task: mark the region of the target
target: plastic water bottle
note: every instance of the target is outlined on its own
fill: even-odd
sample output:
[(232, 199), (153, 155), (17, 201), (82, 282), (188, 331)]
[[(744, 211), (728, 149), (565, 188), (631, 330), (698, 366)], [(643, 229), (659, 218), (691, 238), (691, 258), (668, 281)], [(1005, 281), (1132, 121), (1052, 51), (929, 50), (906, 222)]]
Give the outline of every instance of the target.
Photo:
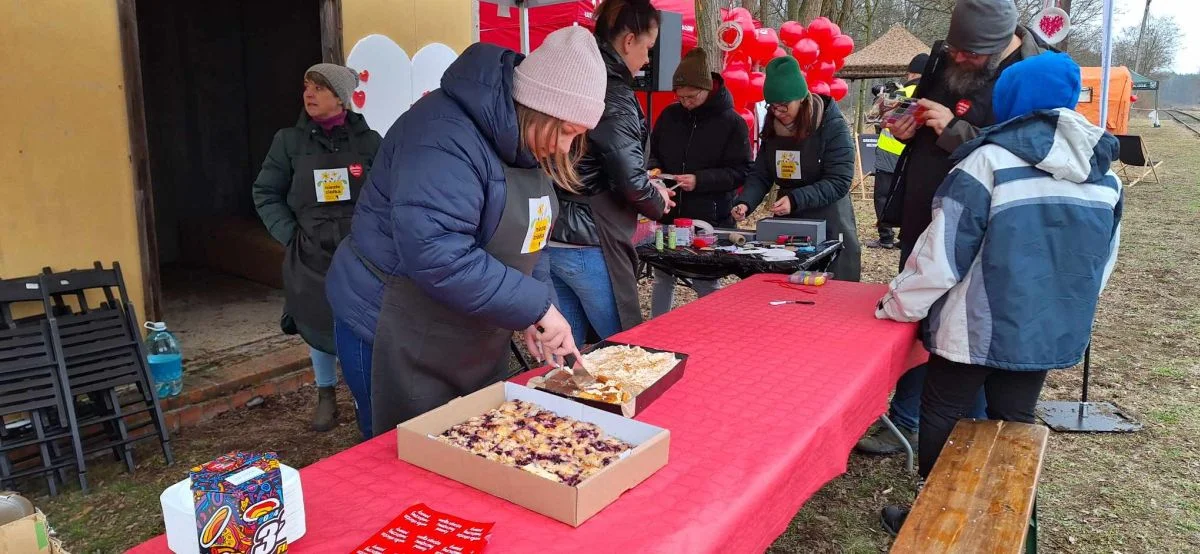
[(160, 399), (179, 395), (182, 388), (182, 351), (178, 339), (168, 331), (165, 322), (146, 322), (145, 326), (150, 332), (145, 341), (145, 348), (151, 373), (155, 383), (157, 394)]

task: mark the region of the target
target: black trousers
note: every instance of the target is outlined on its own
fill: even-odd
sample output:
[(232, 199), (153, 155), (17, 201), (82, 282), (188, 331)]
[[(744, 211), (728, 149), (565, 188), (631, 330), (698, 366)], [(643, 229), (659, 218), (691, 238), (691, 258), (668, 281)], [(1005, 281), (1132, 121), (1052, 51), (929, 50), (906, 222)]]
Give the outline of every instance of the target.
[(1035, 407), (1048, 371), (1013, 371), (955, 362), (931, 354), (921, 399), (919, 440), (918, 449), (919, 475), (923, 478), (928, 476), (953, 428), (959, 419), (963, 419), (973, 406), (980, 387), (985, 387), (988, 419), (1030, 423), (1035, 422)]
[(887, 243), (892, 243), (895, 239), (895, 233), (892, 227), (880, 223), (885, 205), (895, 179), (894, 173), (876, 171), (874, 178), (874, 189), (873, 196), (875, 211), (877, 218), (876, 226), (879, 233), (880, 242)]

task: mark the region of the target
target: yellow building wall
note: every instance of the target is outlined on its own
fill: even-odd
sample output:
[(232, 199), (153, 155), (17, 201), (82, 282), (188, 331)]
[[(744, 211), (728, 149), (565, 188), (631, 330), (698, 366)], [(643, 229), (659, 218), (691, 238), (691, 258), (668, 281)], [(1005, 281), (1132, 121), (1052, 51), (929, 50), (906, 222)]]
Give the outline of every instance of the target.
[(62, 269), (90, 267), (93, 261), (120, 262), (131, 297), (141, 314), (144, 304), (137, 221), (135, 211), (116, 0), (41, 0), (37, 1), (0, 1), (0, 97), (8, 103), (0, 139), (0, 166), (5, 174), (0, 182), (0, 277), (15, 277), (38, 273), (44, 265)]
[(388, 36), (411, 56), (428, 43), (439, 42), (460, 53), (473, 42), (473, 2), (469, 0), (344, 0), (342, 6), (344, 54), (348, 55), (353, 46), (361, 39), (370, 34), (380, 34)]

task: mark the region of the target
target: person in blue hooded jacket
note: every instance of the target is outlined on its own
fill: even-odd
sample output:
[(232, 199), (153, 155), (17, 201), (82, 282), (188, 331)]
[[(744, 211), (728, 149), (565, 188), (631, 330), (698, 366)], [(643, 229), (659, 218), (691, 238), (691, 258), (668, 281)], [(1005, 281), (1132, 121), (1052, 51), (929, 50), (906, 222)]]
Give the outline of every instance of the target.
[(552, 304), (553, 291), (546, 266), (538, 263), (559, 209), (555, 189), (578, 190), (579, 180), (573, 166), (582, 152), (585, 131), (595, 127), (604, 109), (605, 69), (595, 41), (583, 27), (556, 30), (527, 58), (501, 47), (481, 43), (470, 46), (444, 73), (440, 88), (423, 97), (395, 122), (385, 137), (353, 218), (350, 236), (339, 246), (328, 274), (326, 291), (335, 316), (335, 337), (344, 377), (355, 399), (361, 431), (370, 438), (410, 418), (500, 380), (506, 371), (512, 332), (523, 331), (527, 346), (541, 360), (578, 354), (569, 324)]
[[(1098, 298), (1114, 268), (1119, 242), (1123, 195), (1120, 179), (1109, 168), (1118, 153), (1118, 140), (1074, 111), (1080, 92), (1080, 69), (1067, 54), (1045, 53), (1023, 60), (1006, 69), (996, 82), (992, 96), (996, 124), (952, 154), (957, 164), (935, 194), (931, 225), (920, 235), (902, 273), (894, 279), (875, 316), (907, 322), (923, 320), (922, 337), (930, 356), (921, 401), (919, 440), (919, 475), (927, 477), (956, 422), (966, 416), (982, 386), (986, 394), (988, 419), (1033, 423), (1036, 403), (1048, 371), (1073, 367), (1080, 362), (1089, 343)], [(897, 532), (908, 510), (890, 506), (883, 511), (884, 529)]]

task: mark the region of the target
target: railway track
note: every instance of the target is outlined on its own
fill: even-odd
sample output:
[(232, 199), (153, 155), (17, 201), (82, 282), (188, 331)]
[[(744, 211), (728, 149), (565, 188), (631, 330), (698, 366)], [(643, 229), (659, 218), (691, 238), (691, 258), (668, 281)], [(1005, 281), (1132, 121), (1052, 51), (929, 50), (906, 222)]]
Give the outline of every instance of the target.
[(1181, 110), (1162, 110), (1173, 119), (1187, 128), (1200, 137), (1200, 116)]

